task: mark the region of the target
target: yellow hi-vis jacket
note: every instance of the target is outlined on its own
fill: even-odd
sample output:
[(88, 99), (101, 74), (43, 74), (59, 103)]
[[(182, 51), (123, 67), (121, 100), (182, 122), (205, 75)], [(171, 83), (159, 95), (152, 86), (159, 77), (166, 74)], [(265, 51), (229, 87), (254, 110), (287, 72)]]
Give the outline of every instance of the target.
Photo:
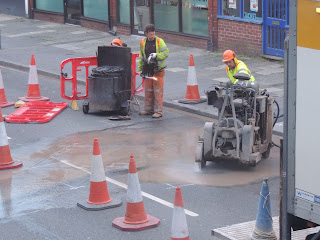
[(232, 70), (231, 71), (227, 65), (226, 70), (228, 76), (230, 79), (232, 83), (237, 83), (235, 82), (239, 81), (232, 76), (236, 73), (244, 73), (250, 76), (250, 78), (251, 79), (247, 80), (252, 82), (255, 81), (255, 78), (252, 76), (250, 71), (246, 65), (246, 64), (239, 60), (235, 59), (236, 67)]
[[(155, 38), (156, 42), (156, 50), (157, 56), (156, 58), (158, 62), (158, 67), (159, 69), (166, 66), (164, 61), (169, 55), (169, 50), (164, 41), (164, 40), (156, 36)], [(147, 38), (145, 38), (141, 40), (140, 46), (140, 50), (138, 66), (138, 70), (139, 72), (142, 71), (144, 62), (145, 57), (146, 59), (145, 52), (145, 46)]]

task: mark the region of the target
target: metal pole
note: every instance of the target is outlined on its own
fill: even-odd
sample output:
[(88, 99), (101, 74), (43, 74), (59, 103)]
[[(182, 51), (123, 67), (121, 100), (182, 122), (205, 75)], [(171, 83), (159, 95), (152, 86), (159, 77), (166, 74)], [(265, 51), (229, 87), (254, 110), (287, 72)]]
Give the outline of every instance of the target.
[(1, 48), (1, 29), (0, 31), (0, 50)]

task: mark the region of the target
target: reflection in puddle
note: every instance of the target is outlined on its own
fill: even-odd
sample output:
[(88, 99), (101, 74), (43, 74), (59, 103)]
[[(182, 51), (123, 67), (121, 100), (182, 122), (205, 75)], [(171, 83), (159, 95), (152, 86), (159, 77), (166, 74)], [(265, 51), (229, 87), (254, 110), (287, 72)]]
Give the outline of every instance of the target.
[[(102, 157), (105, 169), (122, 178), (123, 182), (126, 182), (128, 165), (130, 154), (134, 154), (135, 160), (137, 165), (140, 182), (166, 183), (189, 184), (187, 183), (218, 186), (227, 186), (247, 184), (260, 181), (265, 177), (276, 177), (279, 173), (279, 150), (274, 148), (271, 153), (269, 159), (263, 160), (254, 167), (243, 167), (234, 162), (226, 162), (214, 163), (208, 162), (206, 168), (200, 172), (199, 166), (195, 166), (194, 157), (195, 149), (198, 137), (199, 129), (191, 129), (178, 131), (166, 130), (159, 132), (153, 133), (133, 128), (129, 129), (119, 129), (112, 132), (108, 131), (91, 132), (74, 135), (61, 140), (53, 144), (46, 150), (40, 153), (33, 154), (33, 158), (48, 158), (52, 160), (65, 160), (77, 166), (90, 170), (92, 153), (93, 139), (98, 138)], [(60, 168), (49, 172), (48, 181), (57, 181), (66, 180), (64, 174)]]

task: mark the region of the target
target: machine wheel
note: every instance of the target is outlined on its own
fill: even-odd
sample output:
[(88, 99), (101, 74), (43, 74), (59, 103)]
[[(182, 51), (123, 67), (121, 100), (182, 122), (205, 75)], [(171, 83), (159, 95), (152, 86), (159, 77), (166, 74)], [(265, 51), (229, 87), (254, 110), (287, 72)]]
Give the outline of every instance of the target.
[(195, 162), (201, 163), (200, 164), (200, 169), (204, 168), (206, 165), (206, 161), (204, 157), (203, 150), (204, 152), (204, 143), (201, 141), (199, 141), (196, 148), (195, 157)]
[(269, 157), (271, 148), (271, 144), (269, 144), (267, 149), (263, 154), (262, 152), (262, 157), (265, 159)]
[(83, 113), (86, 114), (89, 112), (89, 103), (85, 104), (84, 102), (83, 107)]
[(212, 143), (214, 130), (214, 126), (213, 122), (206, 122), (204, 126), (204, 135), (203, 137), (204, 151), (203, 153), (205, 158), (207, 159), (211, 157), (212, 153)]

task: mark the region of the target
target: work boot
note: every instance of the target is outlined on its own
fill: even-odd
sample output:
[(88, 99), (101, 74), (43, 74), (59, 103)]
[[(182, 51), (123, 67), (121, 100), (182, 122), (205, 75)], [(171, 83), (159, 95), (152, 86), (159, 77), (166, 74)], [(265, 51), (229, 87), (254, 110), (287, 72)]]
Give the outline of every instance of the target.
[(152, 113), (147, 111), (143, 111), (138, 114), (140, 115), (152, 115)]
[(154, 113), (152, 116), (152, 118), (158, 118), (162, 117), (162, 113)]

